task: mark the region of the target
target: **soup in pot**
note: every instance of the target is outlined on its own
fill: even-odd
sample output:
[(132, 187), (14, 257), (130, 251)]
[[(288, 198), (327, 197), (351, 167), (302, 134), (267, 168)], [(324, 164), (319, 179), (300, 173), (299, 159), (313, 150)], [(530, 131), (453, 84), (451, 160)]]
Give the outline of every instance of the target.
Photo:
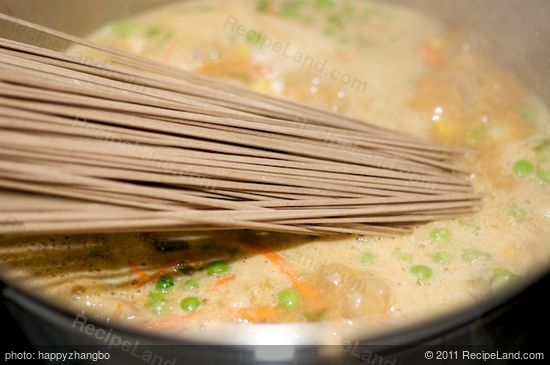
[[(354, 117), (425, 139), (466, 147), (463, 163), (471, 169), (473, 186), (485, 197), (479, 212), (463, 218), (420, 225), (410, 234), (395, 237), (373, 236), (304, 237), (257, 231), (206, 231), (178, 233), (150, 233), (37, 237), (5, 237), (0, 247), (0, 261), (7, 264), (4, 275), (74, 309), (110, 321), (172, 334), (204, 333), (237, 324), (312, 322), (331, 329), (331, 334), (349, 331), (370, 333), (424, 319), (473, 303), (550, 264), (550, 117), (547, 108), (515, 76), (484, 55), (489, 53), (484, 39), (464, 29), (452, 29), (434, 19), (407, 8), (372, 1), (294, 0), (198, 0), (179, 2), (105, 25), (88, 37), (92, 41), (263, 92)], [(101, 57), (93, 51), (74, 46), (68, 53), (90, 59)]]

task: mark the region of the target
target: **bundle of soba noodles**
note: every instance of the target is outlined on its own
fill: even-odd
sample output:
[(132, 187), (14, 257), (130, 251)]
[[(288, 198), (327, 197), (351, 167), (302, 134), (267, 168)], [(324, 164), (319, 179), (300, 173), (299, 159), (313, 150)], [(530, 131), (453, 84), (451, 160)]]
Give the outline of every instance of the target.
[(87, 62), (60, 52), (0, 38), (0, 184), (2, 204), (0, 210), (0, 233), (109, 232), (247, 228), (316, 235), (343, 233), (372, 234), (394, 234), (408, 231), (412, 225), (431, 220), (451, 218), (472, 212), (479, 204), (479, 196), (473, 193), (466, 171), (455, 165), (461, 150), (425, 142), (349, 117), (272, 97), (90, 43), (84, 40), (0, 14), (0, 19), (20, 27), (95, 49), (109, 55), (109, 62)]

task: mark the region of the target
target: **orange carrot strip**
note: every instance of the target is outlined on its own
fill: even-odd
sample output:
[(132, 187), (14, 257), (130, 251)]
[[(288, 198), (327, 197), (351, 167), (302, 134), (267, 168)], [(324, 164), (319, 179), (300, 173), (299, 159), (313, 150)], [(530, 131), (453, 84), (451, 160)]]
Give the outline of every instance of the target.
[(146, 326), (146, 328), (154, 330), (160, 330), (169, 329), (180, 326), (186, 323), (189, 319), (189, 315), (175, 315), (171, 316), (165, 316), (161, 318), (155, 319), (149, 322)]
[(130, 271), (136, 276), (137, 276), (137, 286), (140, 287), (144, 285), (150, 281), (150, 277), (142, 268), (137, 265), (131, 262), (129, 264)]
[(265, 306), (260, 306), (258, 307), (254, 307), (241, 309), (238, 314), (239, 318), (255, 323), (276, 322), (280, 319), (280, 311), (273, 307)]
[(279, 269), (279, 271), (288, 277), (292, 283), (293, 287), (306, 299), (313, 301), (319, 300), (319, 297), (315, 290), (309, 285), (299, 280), (291, 264), (275, 251), (268, 247), (255, 243), (249, 242), (245, 242), (244, 245), (258, 254), (262, 255)]
[(121, 318), (122, 314), (122, 306), (121, 302), (118, 302), (115, 307), (112, 317), (113, 320), (118, 320)]
[(235, 280), (236, 279), (236, 275), (230, 275), (221, 278), (216, 281), (213, 286), (213, 289), (218, 289), (223, 286)]
[(421, 44), (420, 49), (420, 54), (423, 60), (428, 66), (433, 67), (440, 66), (443, 62), (441, 54), (438, 50), (426, 42), (425, 42)]

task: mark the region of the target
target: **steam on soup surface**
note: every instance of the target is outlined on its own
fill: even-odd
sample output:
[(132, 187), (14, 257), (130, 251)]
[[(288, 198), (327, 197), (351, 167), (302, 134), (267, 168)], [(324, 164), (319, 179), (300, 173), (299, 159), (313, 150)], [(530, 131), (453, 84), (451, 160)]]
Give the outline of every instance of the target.
[[(275, 95), (342, 113), (424, 138), (470, 148), (462, 162), (471, 169), (474, 188), (485, 195), (482, 210), (460, 220), (441, 221), (417, 227), (412, 234), (398, 237), (361, 237), (311, 238), (252, 231), (206, 232), (174, 234), (133, 234), (3, 239), (1, 259), (10, 266), (7, 275), (77, 309), (105, 319), (170, 333), (207, 332), (228, 324), (302, 322), (331, 322), (330, 327), (371, 332), (449, 311), (482, 298), (547, 265), (550, 257), (550, 146), (548, 110), (514, 76), (482, 56), (484, 43), (467, 32), (449, 29), (433, 19), (405, 8), (365, 1), (298, 0), (282, 1), (202, 1), (185, 1), (103, 26), (89, 38), (93, 41)], [(83, 57), (99, 57), (94, 52), (75, 47), (68, 52)]]

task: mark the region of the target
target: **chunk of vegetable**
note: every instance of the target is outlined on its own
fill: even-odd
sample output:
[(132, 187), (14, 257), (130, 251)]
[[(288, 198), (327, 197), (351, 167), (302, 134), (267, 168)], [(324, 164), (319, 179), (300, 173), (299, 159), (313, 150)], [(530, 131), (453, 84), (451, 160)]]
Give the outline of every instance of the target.
[(127, 36), (136, 31), (138, 27), (137, 26), (136, 24), (124, 21), (119, 21), (121, 22), (114, 23), (111, 27), (111, 31), (114, 35), (118, 36), (123, 37)]
[(415, 265), (411, 267), (410, 272), (419, 281), (427, 281), (431, 278), (433, 273), (430, 267), (429, 267), (425, 265)]
[(148, 28), (146, 33), (147, 37), (152, 38), (153, 38), (161, 34), (162, 31), (161, 28), (160, 28), (156, 26), (151, 26), (153, 27)]
[(550, 140), (546, 139), (542, 141), (533, 148), (533, 151), (538, 155), (539, 155), (546, 152), (550, 152)]
[(513, 166), (513, 171), (516, 176), (521, 177), (525, 177), (532, 173), (534, 169), (533, 165), (530, 161), (523, 159), (520, 160), (516, 161)]
[(199, 306), (200, 304), (200, 300), (196, 297), (185, 297), (180, 303), (181, 308), (185, 311), (192, 312), (196, 310)]
[(467, 249), (463, 251), (462, 258), (465, 262), (472, 263), (479, 260), (489, 260), (491, 257), (491, 255), (487, 253), (474, 248), (475, 249)]
[(253, 46), (257, 46), (258, 45), (262, 42), (263, 38), (263, 34), (258, 31), (250, 31), (252, 32), (248, 32), (246, 36), (246, 41), (249, 45)]
[(295, 270), (290, 262), (277, 252), (271, 248), (255, 242), (242, 242), (243, 246), (264, 257), (274, 265), (283, 274), (288, 277), (294, 287), (300, 294), (303, 298), (312, 303), (318, 302), (320, 299), (316, 289), (307, 283), (300, 280)]
[(522, 119), (530, 123), (532, 123), (536, 121), (536, 114), (535, 110), (531, 107), (525, 107), (521, 109), (520, 108), (519, 114)]
[(420, 55), (425, 64), (431, 67), (441, 66), (443, 63), (442, 55), (439, 49), (435, 47), (429, 42), (423, 42), (420, 47)]
[(167, 305), (166, 302), (164, 295), (158, 292), (150, 292), (148, 295), (148, 299), (146, 303), (146, 308), (150, 310), (152, 313), (158, 315), (165, 311)]
[(511, 284), (515, 282), (520, 279), (520, 276), (514, 273), (502, 268), (495, 268), (491, 277), (490, 282), (494, 290), (496, 290)]
[(301, 13), (301, 11), (306, 1), (302, 0), (286, 0), (282, 5), (280, 10), (280, 14), (284, 17), (293, 18), (298, 17)]
[(167, 276), (161, 276), (157, 281), (155, 286), (159, 291), (164, 292), (168, 291), (168, 290), (174, 286), (174, 279), (170, 276), (165, 275)]
[(433, 262), (439, 264), (445, 265), (449, 264), (452, 260), (452, 256), (449, 252), (441, 251), (442, 252), (438, 252), (433, 255)]
[(375, 257), (372, 253), (368, 252), (365, 252), (361, 257), (360, 262), (366, 264), (371, 264), (375, 262)]
[(478, 234), (481, 229), (481, 228), (476, 222), (474, 219), (470, 219), (462, 218), (458, 220), (458, 223), (462, 226), (470, 228), (473, 232), (474, 234)]
[(464, 133), (464, 141), (467, 145), (474, 146), (478, 144), (482, 138), (484, 133), (482, 129), (480, 127), (476, 126), (469, 129)]
[(187, 290), (191, 290), (198, 289), (199, 285), (199, 281), (198, 280), (194, 278), (189, 278), (183, 285), (184, 289)]
[(537, 176), (538, 178), (541, 182), (542, 183), (546, 185), (550, 185), (550, 170), (538, 169), (537, 172)]
[(207, 268), (207, 274), (211, 276), (215, 275), (219, 275), (228, 272), (230, 267), (228, 263), (220, 260), (221, 261), (214, 261), (208, 264), (206, 270)]
[(435, 228), (431, 230), (430, 235), (431, 239), (433, 242), (442, 243), (447, 243), (449, 242), (451, 238), (451, 234), (449, 230), (445, 228)]
[(256, 10), (260, 12), (264, 12), (268, 10), (269, 8), (269, 1), (267, 0), (259, 0), (256, 5)]
[(392, 253), (392, 256), (397, 259), (401, 261), (408, 262), (412, 261), (412, 255), (408, 253), (407, 253), (397, 250)]
[(509, 215), (513, 218), (516, 223), (522, 223), (526, 220), (527, 213), (524, 209), (515, 205), (509, 209)]
[(218, 289), (232, 282), (236, 279), (236, 275), (227, 275), (229, 276), (225, 276), (219, 279), (215, 282), (213, 287), (214, 289)]
[(317, 0), (316, 3), (316, 7), (323, 10), (329, 10), (333, 8), (335, 4), (334, 1), (335, 0)]
[(280, 321), (281, 314), (281, 310), (275, 307), (262, 306), (258, 307), (254, 307), (241, 309), (239, 312), (239, 317), (249, 322), (256, 323), (271, 323)]
[(278, 300), (278, 306), (283, 309), (287, 310), (291, 310), (295, 309), (299, 306), (300, 302), (300, 295), (294, 290), (289, 288), (281, 291), (277, 294)]

